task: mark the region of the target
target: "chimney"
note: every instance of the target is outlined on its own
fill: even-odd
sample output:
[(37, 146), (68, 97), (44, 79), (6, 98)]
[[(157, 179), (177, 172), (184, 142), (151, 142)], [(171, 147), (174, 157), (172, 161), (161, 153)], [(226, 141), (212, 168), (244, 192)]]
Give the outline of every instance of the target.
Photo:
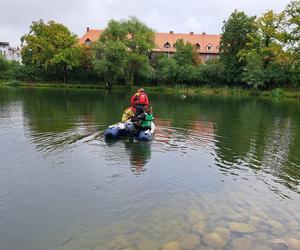
[(90, 28), (88, 27), (87, 26), (86, 31), (89, 32)]
[(190, 32), (190, 35), (194, 35), (194, 32)]
[(172, 31), (168, 32), (171, 34), (174, 34), (174, 32)]

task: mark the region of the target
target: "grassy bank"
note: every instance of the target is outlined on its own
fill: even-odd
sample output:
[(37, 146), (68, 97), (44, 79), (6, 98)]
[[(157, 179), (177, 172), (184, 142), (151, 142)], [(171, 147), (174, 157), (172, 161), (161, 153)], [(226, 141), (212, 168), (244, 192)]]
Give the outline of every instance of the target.
[[(224, 86), (220, 87), (212, 86), (198, 86), (198, 87), (182, 85), (168, 86), (143, 86), (148, 93), (158, 93), (177, 94), (191, 96), (203, 95), (204, 96), (240, 96), (242, 97), (253, 96), (265, 98), (283, 98), (300, 99), (300, 89), (284, 89), (278, 88), (271, 90), (266, 91), (262, 91), (250, 89), (244, 89), (237, 87), (232, 87)], [(86, 90), (105, 90), (105, 84), (91, 84), (69, 83), (68, 84), (55, 82), (32, 82), (10, 81), (7, 82), (0, 82), (0, 86), (12, 86), (16, 87), (37, 88), (54, 88)], [(130, 86), (118, 85), (113, 85), (112, 89), (113, 91), (136, 90), (139, 86), (133, 86), (130, 90)]]

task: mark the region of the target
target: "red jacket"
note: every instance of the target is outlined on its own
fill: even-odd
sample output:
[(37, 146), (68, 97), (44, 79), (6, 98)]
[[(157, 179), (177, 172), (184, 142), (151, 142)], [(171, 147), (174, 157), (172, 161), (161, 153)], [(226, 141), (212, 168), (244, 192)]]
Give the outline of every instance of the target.
[(149, 102), (147, 94), (143, 92), (137, 92), (131, 97), (130, 101), (130, 105), (133, 106), (136, 104), (141, 104), (147, 106), (149, 106)]

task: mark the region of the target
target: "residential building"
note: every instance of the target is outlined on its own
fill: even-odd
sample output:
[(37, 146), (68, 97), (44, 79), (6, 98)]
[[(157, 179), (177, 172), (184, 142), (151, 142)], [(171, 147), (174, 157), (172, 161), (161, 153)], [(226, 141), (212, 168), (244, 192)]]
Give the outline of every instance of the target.
[(11, 61), (16, 61), (20, 63), (22, 62), (21, 52), (21, 48), (19, 47), (14, 48), (10, 47), (8, 50), (8, 54), (7, 54), (6, 58)]
[[(217, 35), (207, 34), (203, 32), (202, 34), (197, 34), (193, 32), (187, 33), (176, 33), (172, 31), (165, 33), (159, 32), (155, 33), (155, 47), (152, 52), (152, 57), (154, 57), (160, 53), (167, 53), (169, 56), (176, 52), (176, 50), (174, 46), (177, 40), (181, 39), (185, 42), (188, 42), (194, 45), (199, 53), (199, 56), (202, 62), (205, 62), (210, 59), (218, 58), (219, 54), (219, 50), (221, 35)], [(82, 36), (80, 40), (80, 44), (84, 44), (89, 47), (91, 44), (99, 39), (103, 30), (91, 29), (87, 28), (86, 33)]]
[(2, 54), (7, 60), (14, 61), (18, 61), (20, 63), (22, 62), (21, 53), (21, 48), (19, 47), (16, 48), (10, 47), (8, 42), (0, 42), (0, 54)]
[(6, 59), (7, 53), (8, 55), (9, 43), (7, 42), (0, 42), (0, 54), (4, 56)]

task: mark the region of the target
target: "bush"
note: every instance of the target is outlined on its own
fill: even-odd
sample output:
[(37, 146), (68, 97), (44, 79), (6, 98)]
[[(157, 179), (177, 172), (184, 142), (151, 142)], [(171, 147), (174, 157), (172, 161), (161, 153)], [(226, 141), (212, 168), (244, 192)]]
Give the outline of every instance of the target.
[(224, 70), (223, 65), (218, 61), (220, 60), (209, 60), (206, 64), (202, 64), (197, 67), (196, 70), (196, 80), (195, 80), (198, 85), (217, 85), (224, 84), (225, 81), (224, 76)]
[(272, 97), (279, 98), (283, 96), (284, 92), (281, 88), (277, 88), (273, 90), (272, 93)]

